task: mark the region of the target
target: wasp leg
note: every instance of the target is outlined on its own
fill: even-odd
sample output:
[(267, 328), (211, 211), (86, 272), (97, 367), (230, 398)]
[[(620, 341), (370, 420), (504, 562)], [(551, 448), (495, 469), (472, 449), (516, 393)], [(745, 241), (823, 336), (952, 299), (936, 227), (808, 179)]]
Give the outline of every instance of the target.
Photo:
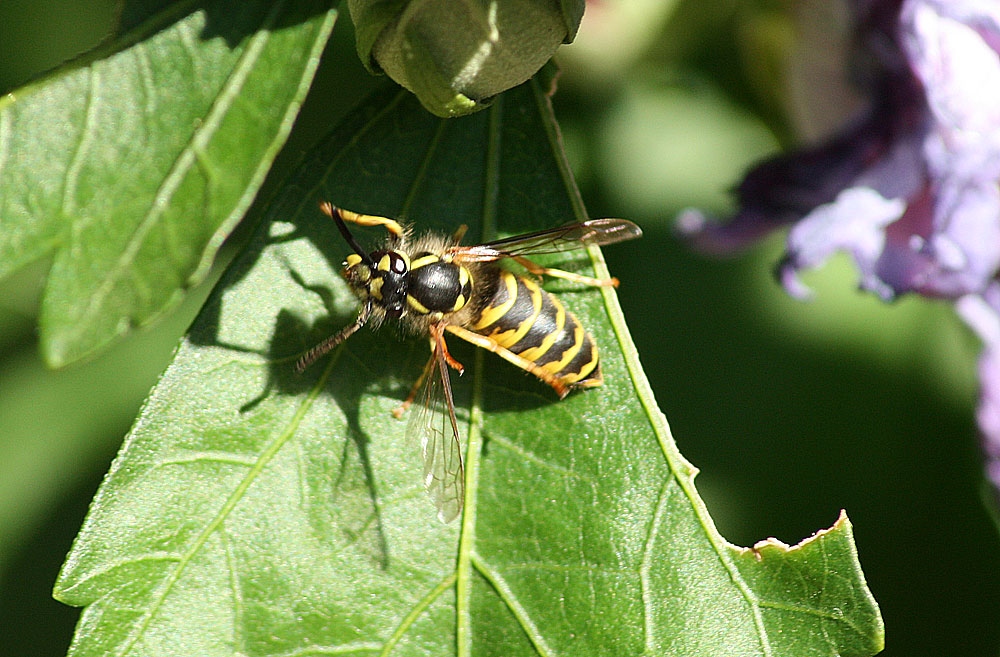
[(421, 374), (411, 389), (405, 401), (398, 407), (392, 411), (392, 415), (399, 420), (405, 412), (413, 403), (424, 382), (432, 370), (436, 362), (437, 357), (432, 351), (431, 355), (423, 369)]
[(495, 353), (516, 366), (536, 376), (550, 386), (560, 398), (564, 398), (570, 391), (569, 387), (556, 376), (534, 363), (506, 349), (493, 340), (457, 325), (447, 325), (444, 329), (475, 345)]
[(398, 407), (391, 412), (394, 417), (400, 419), (414, 401), (422, 385), (431, 372), (438, 358), (437, 350), (440, 346), (443, 358), (448, 365), (458, 371), (460, 375), (464, 372), (464, 366), (452, 357), (448, 351), (447, 346), (443, 338), (443, 328), (439, 328), (440, 324), (431, 326), (431, 355), (405, 401)]
[(452, 326), (443, 322), (440, 322), (431, 326), (430, 330), (431, 334), (432, 350), (439, 348), (445, 361), (451, 368), (456, 370), (461, 376), (464, 372), (464, 366), (452, 357), (449, 352), (444, 337), (444, 331)]
[[(363, 226), (382, 226), (396, 237), (402, 239), (405, 233), (404, 229), (399, 223), (392, 219), (378, 216), (361, 214), (341, 208), (336, 208), (337, 211), (344, 221), (353, 223)], [(332, 214), (334, 209), (331, 203), (327, 202), (322, 202), (320, 207), (323, 212), (332, 218)]]
[(539, 275), (546, 275), (572, 281), (591, 286), (618, 287), (619, 281), (617, 278), (601, 279), (582, 275), (558, 269), (544, 267), (522, 256), (512, 256), (512, 258), (532, 274)]
[(452, 236), (452, 240), (455, 244), (459, 243), (466, 233), (469, 227), (465, 224), (462, 224), (457, 227)]

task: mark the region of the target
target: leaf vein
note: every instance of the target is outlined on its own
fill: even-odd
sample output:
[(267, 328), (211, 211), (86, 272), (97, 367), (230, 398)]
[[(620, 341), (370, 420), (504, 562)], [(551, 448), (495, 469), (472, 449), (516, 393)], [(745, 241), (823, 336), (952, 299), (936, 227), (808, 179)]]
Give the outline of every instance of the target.
[(131, 634), (117, 654), (121, 657), (129, 652), (145, 631), (155, 614), (166, 599), (169, 593), (180, 578), (186, 567), (205, 544), (210, 536), (218, 529), (243, 497), (244, 493), (263, 471), (266, 466), (282, 447), (291, 439), (302, 420), (325, 385), (339, 357), (340, 349), (332, 358), (312, 390), (291, 419), (288, 425), (260, 455), (256, 460), (254, 466), (244, 476), (224, 502), (216, 514), (197, 535), (188, 549), (182, 555), (175, 568), (169, 572), (160, 587), (158, 594), (150, 603)]
[[(192, 33), (190, 25), (186, 22), (181, 21), (178, 25), (178, 41), (187, 53), (193, 70), (197, 71), (199, 59), (199, 55), (197, 47), (197, 36)], [(199, 79), (201, 77), (196, 75)]]
[(150, 121), (157, 113), (157, 97), (153, 77), (153, 68), (144, 42), (138, 42), (131, 50), (135, 58), (136, 66), (145, 96), (141, 104), (144, 122), (148, 135), (155, 134), (155, 129), (150, 125)]
[(519, 571), (543, 571), (557, 573), (588, 573), (604, 575), (625, 576), (631, 579), (640, 577), (639, 573), (632, 569), (619, 569), (584, 565), (570, 565), (539, 562), (512, 562), (504, 565), (504, 572)]
[(198, 463), (224, 463), (248, 467), (252, 467), (257, 461), (256, 457), (248, 455), (242, 455), (219, 451), (201, 451), (190, 454), (176, 456), (169, 458), (160, 460), (151, 467), (153, 469), (175, 465)]
[(97, 62), (86, 70), (87, 80), (87, 91), (84, 103), (84, 120), (65, 174), (61, 204), (61, 211), (65, 217), (72, 218), (75, 212), (75, 201), (78, 179), (93, 136), (93, 130), (96, 120), (96, 110), (100, 106), (99, 99), (100, 76), (96, 69)]
[(283, 653), (273, 653), (274, 657), (305, 657), (309, 655), (338, 655), (361, 652), (376, 652), (382, 650), (382, 644), (374, 642), (363, 641), (359, 641), (333, 646), (313, 646), (306, 648), (294, 650)]
[(248, 654), (245, 648), (245, 638), (241, 629), (243, 625), (242, 621), (244, 614), (245, 606), (236, 567), (236, 560), (231, 542), (224, 528), (219, 533), (222, 544), (226, 567), (229, 577), (233, 598), (232, 630), (233, 636), (233, 644), (238, 654)]
[(458, 655), (464, 657), (471, 654), (471, 592), (472, 582), (471, 577), (473, 546), (476, 538), (475, 527), (478, 509), (477, 509), (479, 474), (479, 461), (483, 443), (480, 431), (483, 419), (482, 410), (482, 400), (484, 368), (484, 350), (476, 349), (474, 358), (473, 396), (470, 404), (469, 433), (465, 474), (466, 478), (465, 501), (457, 560), (456, 613), (456, 634)]
[(400, 217), (407, 217), (411, 206), (426, 177), (430, 164), (439, 145), (448, 123), (448, 119), (440, 119), (433, 136), (428, 144), (420, 165), (411, 182), (405, 199), (402, 207), (399, 213)]
[(570, 469), (547, 460), (537, 455), (503, 436), (495, 435), (491, 433), (488, 436), (490, 441), (515, 453), (529, 461), (558, 474), (575, 478), (579, 480), (588, 482), (594, 486), (598, 485), (598, 480), (591, 476)]
[(268, 29), (284, 8), (285, 2), (277, 2), (272, 8), (261, 27), (251, 39), (224, 84), (203, 122), (193, 133), (155, 194), (149, 209), (136, 227), (118, 259), (93, 293), (76, 326), (77, 336), (86, 329), (91, 317), (98, 312), (112, 290), (136, 258), (147, 237), (161, 218), (171, 198), (180, 187), (195, 161), (195, 154), (198, 149), (204, 148), (217, 131), (270, 38)]
[[(748, 605), (765, 657), (773, 656), (773, 651), (758, 603), (749, 585), (742, 577), (726, 552), (728, 545), (714, 527), (710, 514), (694, 489), (693, 477), (697, 470), (685, 460), (674, 445), (666, 419), (656, 405), (655, 398), (645, 376), (634, 345), (631, 340), (621, 307), (612, 288), (602, 286), (601, 291), (609, 317), (638, 397), (646, 413), (668, 465), (704, 529), (706, 537), (733, 582)], [(530, 80), (534, 97), (542, 115), (546, 133), (557, 156), (559, 169), (578, 220), (586, 220), (586, 212), (578, 190), (573, 183), (569, 165), (561, 148), (558, 127), (546, 109), (550, 107), (548, 98), (542, 91), (536, 78)], [(598, 247), (588, 247), (588, 251), (598, 277), (610, 277)]]
[(356, 131), (335, 156), (330, 159), (322, 175), (316, 178), (317, 182), (302, 196), (303, 203), (300, 203), (295, 213), (288, 220), (293, 221), (299, 217), (302, 209), (305, 205), (304, 199), (316, 197), (324, 185), (324, 181), (330, 178), (335, 167), (346, 153), (351, 152), (353, 148), (374, 126), (378, 125), (379, 121), (391, 112), (409, 93), (405, 89), (401, 91), (379, 111), (372, 116), (370, 120)]
[(537, 76), (530, 78), (531, 87), (538, 111), (546, 136), (549, 140), (551, 152), (555, 155), (556, 164), (565, 189), (573, 207), (577, 222), (588, 219), (578, 190), (573, 180), (572, 173), (564, 154), (558, 129), (553, 116), (550, 102), (548, 96), (539, 87)]
[(554, 657), (556, 653), (546, 642), (538, 627), (518, 599), (500, 573), (491, 568), (477, 552), (473, 552), (471, 556), (472, 564), (492, 585), (503, 602), (512, 613), (535, 648), (542, 657)]
[[(471, 626), (471, 589), (472, 585), (471, 568), (472, 547), (475, 540), (476, 505), (480, 454), (483, 442), (479, 433), (483, 423), (482, 406), (484, 387), (484, 351), (477, 348), (474, 355), (472, 390), (473, 395), (470, 408), (468, 452), (466, 476), (466, 496), (457, 561), (456, 608), (456, 626), (457, 654), (461, 657), (472, 655)], [(488, 231), (494, 231), (498, 200), (500, 136), (503, 100), (501, 95), (489, 110), (488, 135), (486, 161), (496, 175), (487, 174), (484, 183), (483, 205), (481, 214), (482, 230), (481, 238), (485, 238)]]
[(484, 179), (484, 195), (481, 233), (480, 237), (483, 242), (496, 238), (500, 182), (501, 132), (503, 116), (503, 96), (500, 96), (490, 109), (488, 118), (487, 131), (486, 169)]
[(668, 490), (671, 480), (665, 479), (659, 493), (657, 503), (644, 545), (642, 558), (640, 566), (640, 588), (643, 610), (644, 643), (647, 652), (652, 654), (655, 649), (652, 624), (653, 609), (652, 590), (652, 585), (650, 581), (650, 572), (652, 568), (654, 546), (660, 530), (670, 496)]
[[(87, 580), (95, 580), (117, 569), (136, 564), (163, 562), (177, 562), (184, 558), (182, 554), (170, 552), (153, 552), (129, 557), (112, 560), (102, 567), (95, 569), (88, 575)], [(129, 582), (125, 582), (111, 591), (128, 586)]]
[(389, 655), (394, 647), (416, 620), (441, 594), (456, 582), (457, 572), (451, 572), (424, 596), (417, 603), (402, 620), (382, 647), (380, 654), (383, 657)]

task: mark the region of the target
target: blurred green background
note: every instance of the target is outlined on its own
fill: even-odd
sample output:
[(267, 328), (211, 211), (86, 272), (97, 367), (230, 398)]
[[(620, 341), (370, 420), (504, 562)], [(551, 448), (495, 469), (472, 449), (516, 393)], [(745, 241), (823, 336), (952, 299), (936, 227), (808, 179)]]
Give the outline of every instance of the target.
[[(591, 216), (626, 216), (644, 226), (645, 239), (606, 252), (641, 359), (683, 454), (702, 470), (696, 482), (724, 536), (744, 547), (771, 536), (792, 544), (833, 523), (843, 507), (853, 522), (861, 564), (886, 620), (888, 655), (997, 654), (1000, 650), (1000, 543), (986, 498), (974, 418), (976, 342), (944, 304), (913, 298), (888, 306), (855, 291), (856, 275), (843, 258), (806, 278), (818, 294), (809, 305), (792, 301), (779, 290), (770, 274), (783, 249), (780, 234), (734, 259), (719, 261), (693, 254), (672, 236), (670, 223), (678, 209), (694, 205), (723, 216), (733, 209), (727, 192), (750, 162), (825, 132), (842, 119), (852, 100), (840, 77), (837, 4), (820, 0), (606, 1), (591, 4), (576, 44), (559, 52), (563, 73), (554, 103), (570, 158)], [(97, 487), (141, 403), (211, 286), (204, 283), (179, 311), (94, 360), (56, 373), (45, 370), (37, 354), (35, 316), (46, 263), (40, 263), (0, 285), (0, 655), (61, 655), (69, 645), (78, 612), (50, 599), (51, 585)], [(8, 0), (0, 4), (0, 93), (10, 89), (98, 42), (114, 27), (115, 3), (110, 0)], [(355, 58), (349, 20), (338, 24), (314, 87), (268, 185), (285, 175), (291, 162), (374, 85)], [(246, 237), (245, 227), (231, 237), (215, 274)]]

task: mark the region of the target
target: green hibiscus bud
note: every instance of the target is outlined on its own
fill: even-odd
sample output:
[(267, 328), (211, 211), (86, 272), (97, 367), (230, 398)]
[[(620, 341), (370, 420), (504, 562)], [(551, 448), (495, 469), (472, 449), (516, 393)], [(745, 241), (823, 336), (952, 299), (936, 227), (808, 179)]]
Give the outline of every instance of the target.
[(560, 44), (574, 39), (584, 8), (584, 0), (349, 0), (349, 9), (355, 25), (358, 52), (365, 65), (373, 72), (384, 72), (416, 95), (423, 105), (434, 114), (446, 117), (467, 114), (482, 108), (492, 97), (529, 79), (550, 59)]

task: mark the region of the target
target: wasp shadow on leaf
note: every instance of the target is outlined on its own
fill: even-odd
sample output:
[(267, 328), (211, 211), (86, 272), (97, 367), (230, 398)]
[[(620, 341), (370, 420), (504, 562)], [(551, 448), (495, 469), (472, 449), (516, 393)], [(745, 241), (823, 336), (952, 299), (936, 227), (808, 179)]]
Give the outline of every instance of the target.
[[(367, 367), (365, 353), (382, 351), (380, 336), (358, 335), (356, 345), (346, 345), (300, 374), (295, 363), (303, 352), (354, 319), (357, 304), (354, 296), (336, 284), (342, 248), (321, 232), (277, 221), (260, 226), (247, 250), (226, 271), (186, 338), (190, 345), (223, 362), (227, 352), (250, 373), (246, 399), (238, 406), (238, 414), (249, 432), (278, 430), (266, 428), (295, 405), (309, 404), (302, 427), (292, 439), (306, 474), (307, 499), (304, 509), (315, 535), (334, 550), (357, 549), (385, 568), (389, 564), (376, 473), (370, 453), (371, 437), (362, 425), (360, 409), (365, 397), (394, 394), (402, 400), (406, 390), (389, 392), (392, 372), (381, 372), (377, 366)], [(326, 313), (311, 321), (298, 309), (308, 305), (315, 316), (317, 296)], [(377, 355), (376, 363), (394, 365), (402, 362), (398, 356)], [(345, 417), (346, 427), (337, 428), (331, 418), (340, 413)], [(301, 262), (304, 243), (311, 245), (308, 262)], [(331, 407), (333, 411), (324, 415), (323, 406)], [(309, 269), (309, 275), (301, 273), (300, 266)], [(390, 340), (396, 349), (407, 349)]]
[[(288, 273), (302, 289), (321, 298), (331, 313), (311, 326), (293, 313), (283, 309), (276, 318), (270, 350), (270, 370), (267, 389), (243, 407), (248, 409), (273, 395), (305, 396), (314, 393), (318, 396), (314, 406), (328, 405), (343, 416), (347, 426), (340, 430), (333, 428), (330, 435), (311, 437), (305, 456), (309, 482), (316, 482), (313, 494), (319, 503), (309, 508), (310, 520), (315, 531), (337, 550), (354, 549), (366, 554), (384, 568), (389, 566), (389, 548), (385, 536), (377, 465), (371, 454), (372, 441), (393, 439), (383, 435), (369, 433), (398, 420), (387, 416), (373, 422), (362, 414), (365, 399), (404, 399), (406, 386), (393, 384), (403, 378), (413, 348), (367, 330), (339, 347), (301, 373), (296, 367), (297, 356), (353, 320), (355, 301), (353, 296), (341, 298), (329, 286), (309, 284), (291, 268)], [(314, 421), (321, 426), (329, 422), (326, 417)], [(408, 369), (419, 370), (418, 364)]]

